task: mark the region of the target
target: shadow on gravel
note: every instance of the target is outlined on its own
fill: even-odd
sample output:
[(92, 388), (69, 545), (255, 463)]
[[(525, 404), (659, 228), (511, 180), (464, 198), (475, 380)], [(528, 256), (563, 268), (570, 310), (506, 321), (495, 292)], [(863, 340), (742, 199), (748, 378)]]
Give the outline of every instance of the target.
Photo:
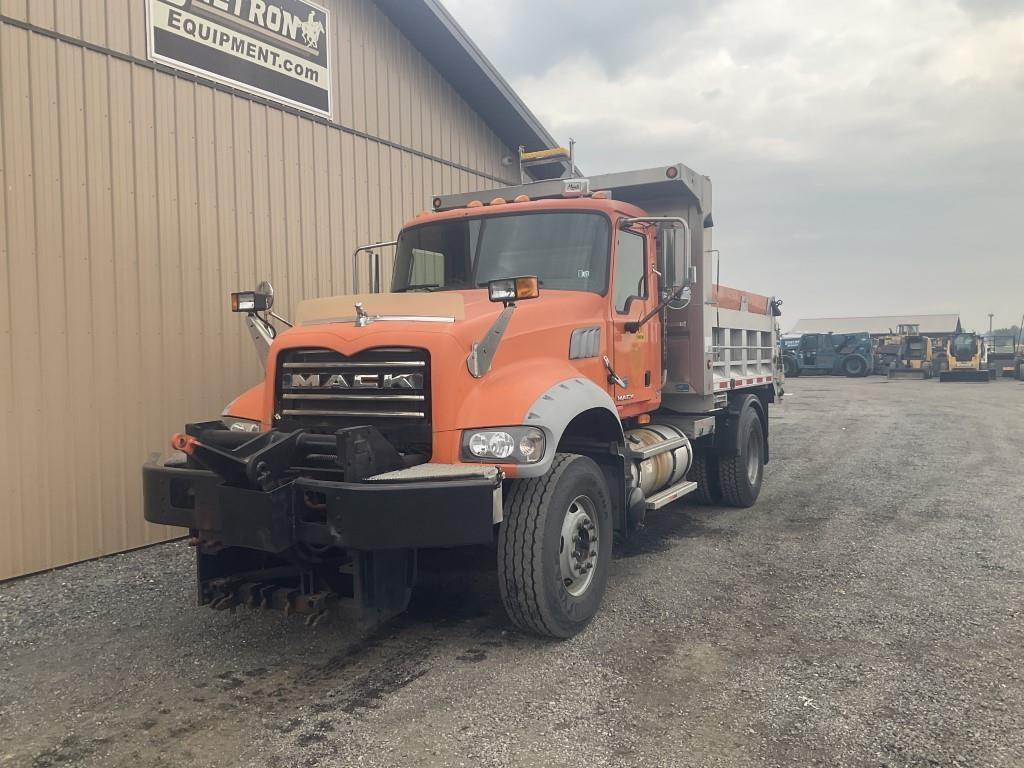
[(643, 528), (633, 534), (627, 539), (617, 541), (614, 554), (617, 560), (643, 555), (665, 552), (672, 548), (675, 541), (696, 538), (730, 538), (734, 533), (719, 528), (709, 527), (705, 521), (696, 518), (690, 513), (675, 506), (649, 514)]

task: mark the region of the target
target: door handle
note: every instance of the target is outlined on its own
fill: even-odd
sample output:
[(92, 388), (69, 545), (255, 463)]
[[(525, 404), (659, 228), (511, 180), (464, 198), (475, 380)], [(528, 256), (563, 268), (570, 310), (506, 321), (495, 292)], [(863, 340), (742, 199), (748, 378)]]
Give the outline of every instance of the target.
[(628, 379), (623, 379), (616, 374), (607, 356), (603, 356), (602, 360), (608, 373), (608, 382), (624, 389), (628, 388)]

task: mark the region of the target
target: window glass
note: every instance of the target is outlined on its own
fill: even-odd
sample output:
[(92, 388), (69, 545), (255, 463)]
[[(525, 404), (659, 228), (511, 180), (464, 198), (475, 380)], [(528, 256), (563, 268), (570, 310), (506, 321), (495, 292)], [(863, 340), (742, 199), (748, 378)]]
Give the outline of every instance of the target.
[(457, 219), (418, 226), (405, 231), (399, 238), (392, 291), (462, 289), (483, 286), (492, 279), (536, 275), (543, 289), (587, 291), (604, 295), (607, 284), (610, 224), (605, 216), (597, 214), (574, 212), (523, 214)]
[(415, 248), (411, 251), (411, 266), (409, 284), (427, 287), (434, 286), (440, 286), (444, 284), (444, 253)]
[(616, 312), (624, 313), (631, 298), (646, 298), (645, 266), (644, 262), (645, 238), (638, 234), (621, 230), (618, 235), (614, 282), (614, 297)]

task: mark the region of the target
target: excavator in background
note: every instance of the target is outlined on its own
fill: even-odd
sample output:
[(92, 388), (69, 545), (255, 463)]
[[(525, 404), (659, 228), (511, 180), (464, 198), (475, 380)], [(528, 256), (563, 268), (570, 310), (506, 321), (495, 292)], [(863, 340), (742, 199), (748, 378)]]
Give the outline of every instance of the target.
[(887, 376), (891, 379), (931, 379), (934, 373), (933, 358), (933, 343), (931, 338), (920, 334), (918, 325), (899, 325), (899, 332), (900, 340), (894, 361), (890, 365)]
[(990, 381), (995, 378), (995, 371), (988, 367), (987, 350), (984, 340), (979, 334), (971, 332), (964, 332), (953, 335), (947, 345), (947, 357), (950, 369), (940, 372), (939, 376), (940, 382), (959, 381), (975, 382)]

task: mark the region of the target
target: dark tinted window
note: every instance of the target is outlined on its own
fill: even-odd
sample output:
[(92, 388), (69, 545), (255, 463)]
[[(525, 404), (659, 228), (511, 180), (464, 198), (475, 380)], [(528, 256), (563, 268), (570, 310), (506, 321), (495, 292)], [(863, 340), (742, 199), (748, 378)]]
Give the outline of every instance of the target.
[(402, 233), (398, 246), (392, 287), (393, 291), (455, 289), (481, 286), (494, 279), (536, 274), (545, 289), (586, 291), (603, 294), (606, 290), (609, 252), (609, 222), (602, 214), (575, 213), (540, 213), (450, 220), (414, 227)]
[(952, 346), (952, 352), (955, 357), (960, 360), (964, 360), (972, 358), (977, 351), (976, 338), (973, 334), (959, 334), (953, 337)]

